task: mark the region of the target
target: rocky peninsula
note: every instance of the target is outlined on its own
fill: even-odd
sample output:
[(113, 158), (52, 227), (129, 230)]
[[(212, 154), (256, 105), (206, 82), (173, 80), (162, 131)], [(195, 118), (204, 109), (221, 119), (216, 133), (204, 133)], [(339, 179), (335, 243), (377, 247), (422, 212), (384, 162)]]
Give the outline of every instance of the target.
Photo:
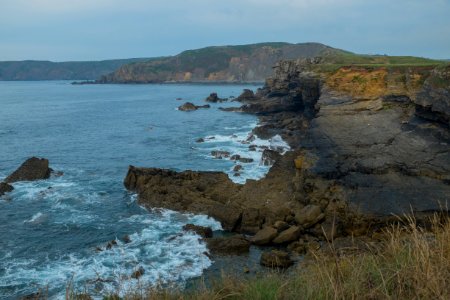
[[(186, 212), (205, 213), (221, 222), (225, 230), (252, 236), (247, 240), (258, 245), (280, 245), (292, 252), (302, 253), (309, 247), (319, 247), (322, 240), (362, 236), (370, 238), (386, 225), (400, 220), (404, 214), (414, 214), (419, 222), (425, 222), (429, 213), (447, 211), (450, 194), (450, 65), (408, 66), (369, 66), (359, 65), (337, 66), (321, 58), (280, 61), (275, 67), (275, 75), (267, 79), (265, 85), (255, 93), (246, 90), (237, 100), (244, 103), (234, 111), (257, 114), (261, 124), (253, 130), (257, 136), (267, 138), (279, 133), (290, 145), (292, 150), (278, 157), (266, 177), (257, 181), (248, 179), (245, 185), (234, 184), (224, 173), (187, 171), (182, 172), (153, 168), (130, 167), (124, 182), (127, 189), (138, 192), (138, 202), (149, 208), (160, 207)], [(273, 259), (273, 254), (265, 254), (261, 262)], [(290, 263), (282, 252), (278, 257)]]

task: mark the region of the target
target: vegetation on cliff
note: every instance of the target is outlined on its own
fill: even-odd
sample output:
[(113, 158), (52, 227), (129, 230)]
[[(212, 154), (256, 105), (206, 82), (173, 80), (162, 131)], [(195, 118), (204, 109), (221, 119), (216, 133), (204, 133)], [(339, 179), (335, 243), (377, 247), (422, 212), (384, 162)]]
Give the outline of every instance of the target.
[(232, 46), (217, 46), (185, 51), (175, 56), (125, 65), (114, 72), (100, 79), (99, 83), (136, 83), (169, 82), (173, 81), (180, 82), (261, 82), (273, 74), (272, 67), (278, 61), (284, 59), (310, 58), (315, 56), (342, 53), (346, 52), (318, 43), (303, 43), (299, 44), (279, 43), (262, 43), (255, 44)]

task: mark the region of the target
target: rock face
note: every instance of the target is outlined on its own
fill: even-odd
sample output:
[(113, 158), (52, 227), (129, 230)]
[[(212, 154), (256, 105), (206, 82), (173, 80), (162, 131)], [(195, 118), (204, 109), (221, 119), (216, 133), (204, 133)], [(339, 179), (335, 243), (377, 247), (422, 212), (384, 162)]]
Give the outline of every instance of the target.
[[(238, 185), (231, 182), (225, 174), (213, 172), (175, 172), (167, 170), (130, 167), (125, 183), (126, 187), (139, 193), (139, 203), (152, 207), (164, 207), (176, 210), (205, 213), (218, 219), (225, 229), (246, 234), (255, 234), (268, 227), (274, 227), (275, 223), (284, 224), (275, 237), (268, 233), (263, 242), (272, 239), (270, 243), (295, 244), (303, 235), (310, 235), (317, 239), (338, 238), (342, 235), (364, 235), (393, 221), (392, 214), (415, 213), (417, 217), (445, 209), (450, 193), (450, 136), (448, 124), (449, 90), (448, 67), (387, 68), (343, 67), (333, 71), (317, 71), (320, 60), (280, 62), (275, 69), (275, 76), (267, 80), (265, 86), (256, 93), (258, 100), (246, 102), (239, 110), (258, 114), (262, 124), (253, 131), (260, 137), (271, 137), (278, 134), (289, 143), (292, 150), (277, 158), (266, 177), (258, 181), (248, 180), (245, 185)], [(310, 245), (321, 245), (315, 239)]]
[(245, 102), (257, 101), (259, 98), (255, 95), (253, 91), (249, 89), (244, 89), (241, 95), (237, 97), (234, 101)]
[(49, 167), (49, 161), (46, 159), (33, 157), (28, 159), (15, 171), (5, 179), (5, 183), (11, 183), (19, 181), (32, 181), (37, 180), (46, 179), (50, 177), (51, 170)]
[(5, 193), (10, 192), (14, 189), (13, 186), (9, 185), (8, 183), (0, 182), (0, 196), (4, 195)]

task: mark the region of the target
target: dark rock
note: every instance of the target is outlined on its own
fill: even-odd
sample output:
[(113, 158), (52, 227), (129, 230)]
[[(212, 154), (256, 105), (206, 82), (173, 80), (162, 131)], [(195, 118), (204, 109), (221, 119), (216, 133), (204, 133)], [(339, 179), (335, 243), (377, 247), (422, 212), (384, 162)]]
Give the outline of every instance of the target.
[(209, 104), (205, 104), (207, 105), (196, 106), (197, 109), (202, 108), (210, 108), (210, 105)]
[(132, 273), (131, 278), (135, 279), (139, 279), (143, 274), (144, 276), (145, 270), (141, 265), (137, 270)]
[(22, 300), (43, 300), (48, 298), (40, 291), (38, 291), (38, 292), (27, 295), (20, 298)]
[(48, 179), (50, 176), (51, 170), (49, 167), (49, 161), (46, 159), (33, 157), (28, 159), (15, 171), (5, 179), (5, 183), (11, 183), (19, 181), (31, 181), (44, 179)]
[(307, 205), (295, 215), (296, 220), (299, 225), (301, 225), (306, 228), (310, 227), (314, 225), (318, 222), (322, 220), (325, 216), (322, 212), (321, 208), (319, 206), (315, 205)]
[(129, 235), (125, 235), (124, 237), (123, 235), (122, 241), (126, 244), (127, 244), (131, 242), (131, 239)]
[(240, 157), (239, 160), (241, 163), (250, 163), (254, 161), (252, 158), (248, 158)]
[(205, 142), (204, 138), (200, 138), (196, 140), (197, 143), (201, 143)]
[(178, 101), (183, 100), (183, 99), (179, 97), (175, 99), (178, 100), (180, 100)]
[(255, 101), (259, 99), (260, 98), (256, 97), (253, 91), (249, 89), (244, 89), (241, 95), (237, 97), (234, 101), (245, 102)]
[(197, 110), (198, 108), (197, 106), (190, 102), (187, 102), (182, 105), (178, 107), (178, 110), (183, 111), (190, 111)]
[(279, 233), (277, 237), (273, 240), (273, 243), (278, 244), (282, 244), (292, 242), (299, 239), (300, 235), (302, 231), (301, 227), (295, 226), (291, 226), (291, 227)]
[(206, 239), (207, 245), (212, 254), (229, 255), (234, 255), (239, 254), (248, 253), (250, 246), (250, 242), (242, 235), (237, 235), (229, 237), (222, 237)]
[(232, 175), (236, 177), (238, 177), (242, 175), (238, 172), (236, 172)]
[(0, 196), (4, 195), (5, 193), (10, 192), (14, 189), (13, 186), (9, 185), (8, 183), (0, 182)]
[(260, 260), (260, 264), (267, 267), (276, 268), (287, 268), (294, 264), (290, 257), (288, 253), (283, 251), (277, 250), (273, 250), (269, 252), (264, 252), (261, 256)]
[(274, 164), (276, 160), (280, 158), (280, 156), (281, 156), (279, 152), (273, 150), (265, 149), (262, 154), (261, 161), (261, 165), (268, 166), (270, 166)]
[(242, 165), (236, 165), (233, 167), (233, 171), (236, 172), (237, 172), (243, 169)]
[(249, 151), (256, 151), (257, 145), (250, 145), (249, 147)]
[(273, 224), (274, 229), (275, 228), (279, 232), (283, 231), (289, 228), (290, 227), (288, 223), (284, 221), (279, 221), (281, 220), (277, 221)]
[(230, 161), (231, 160), (235, 161), (240, 159), (240, 155), (235, 154), (237, 155), (233, 155), (230, 157)]
[(275, 228), (267, 226), (268, 227), (265, 227), (259, 231), (251, 238), (251, 242), (256, 245), (266, 245), (270, 243), (278, 234), (278, 232)]
[(212, 238), (213, 234), (213, 232), (211, 228), (209, 227), (200, 226), (192, 224), (185, 224), (187, 225), (183, 226), (183, 230), (188, 231), (192, 231), (204, 238)]
[(219, 159), (226, 158), (230, 157), (230, 152), (226, 151), (214, 150), (212, 152), (211, 150), (211, 155), (216, 158)]
[(304, 254), (307, 252), (308, 248), (307, 244), (304, 241), (300, 240), (299, 241), (295, 241), (288, 245), (287, 248), (290, 251), (300, 255)]
[(208, 102), (212, 102), (214, 103), (227, 101), (227, 99), (223, 99), (218, 97), (217, 93), (212, 93), (204, 100)]

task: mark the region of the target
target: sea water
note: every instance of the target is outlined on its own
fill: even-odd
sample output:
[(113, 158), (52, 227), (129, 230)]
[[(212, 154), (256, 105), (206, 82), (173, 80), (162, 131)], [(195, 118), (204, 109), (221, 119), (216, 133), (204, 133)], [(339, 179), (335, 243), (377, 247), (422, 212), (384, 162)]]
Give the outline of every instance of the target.
[[(98, 296), (110, 293), (122, 293), (147, 285), (176, 283), (181, 285), (188, 279), (199, 276), (213, 263), (206, 254), (207, 248), (194, 233), (182, 232), (182, 226), (189, 223), (221, 229), (219, 222), (205, 216), (179, 213), (163, 209), (145, 210), (136, 203), (136, 196), (124, 188), (123, 181), (129, 165), (168, 168), (175, 170), (210, 170), (226, 172), (236, 183), (244, 183), (246, 179), (258, 179), (265, 175), (269, 167), (260, 164), (262, 149), (250, 152), (248, 139), (257, 121), (256, 116), (222, 111), (218, 107), (239, 106), (238, 102), (210, 103), (211, 108), (188, 112), (178, 111), (177, 107), (187, 101), (201, 106), (210, 92), (217, 92), (221, 98), (239, 95), (244, 88), (256, 89), (258, 86), (218, 85), (74, 85), (64, 81), (37, 82), (0, 82), (0, 181), (12, 172), (26, 159), (32, 156), (49, 158), (52, 169), (65, 173), (59, 177), (53, 176), (47, 180), (14, 183), (14, 191), (0, 198), (0, 298), (12, 299), (41, 290), (51, 298), (63, 299), (68, 287)], [(253, 163), (245, 164), (240, 176), (234, 176), (234, 162), (227, 159), (216, 159), (210, 155), (212, 150), (221, 150), (253, 159)], [(283, 142), (276, 138), (271, 140), (250, 139), (252, 143), (260, 146), (287, 147)], [(139, 279), (131, 278), (132, 273), (142, 267), (146, 271)], [(114, 240), (116, 244), (107, 250), (107, 244)], [(132, 242), (125, 243), (123, 238), (127, 234)], [(204, 138), (205, 143), (196, 143), (198, 138)]]

